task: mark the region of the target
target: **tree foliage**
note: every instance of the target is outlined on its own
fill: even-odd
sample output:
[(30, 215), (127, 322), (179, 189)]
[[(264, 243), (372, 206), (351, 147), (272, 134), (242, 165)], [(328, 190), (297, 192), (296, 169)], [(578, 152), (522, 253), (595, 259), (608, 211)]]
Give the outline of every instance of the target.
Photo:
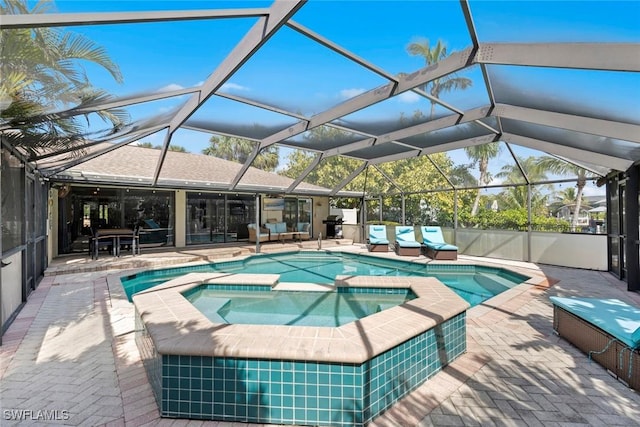
[[(6, 123), (1, 133), (12, 146), (20, 147), (32, 156), (42, 149), (54, 150), (80, 145), (83, 141), (83, 127), (79, 118), (71, 112), (75, 109), (110, 98), (106, 92), (92, 85), (84, 71), (83, 63), (93, 63), (107, 71), (119, 84), (123, 79), (119, 67), (109, 57), (106, 50), (83, 36), (72, 32), (50, 27), (38, 28), (4, 29), (0, 32), (0, 76), (0, 118)], [(51, 11), (51, 2), (39, 1), (30, 10), (26, 0), (6, 0), (0, 4), (0, 15), (21, 14), (41, 14)], [(113, 132), (128, 119), (128, 114), (122, 110), (113, 109), (96, 112), (98, 116), (113, 125)]]
[[(518, 209), (509, 209), (495, 212), (491, 210), (482, 210), (473, 218), (462, 216), (459, 220), (463, 226), (471, 224), (474, 228), (485, 229), (498, 229), (503, 230), (528, 231), (528, 217), (526, 208), (520, 208)], [(542, 231), (565, 232), (570, 230), (570, 223), (565, 220), (542, 216), (532, 216), (531, 221), (531, 226), (533, 230)]]
[(574, 214), (572, 220), (572, 227), (574, 231), (577, 226), (579, 218), (582, 202), (582, 194), (587, 182), (587, 171), (585, 169), (553, 156), (544, 156), (539, 162), (540, 167), (554, 174), (568, 176), (577, 176), (577, 185), (576, 183), (577, 192), (575, 196), (575, 201)]
[[(188, 151), (185, 147), (178, 145), (170, 144), (168, 148), (168, 151), (180, 152), (184, 153), (188, 153)], [(141, 142), (137, 144), (139, 147), (155, 149), (162, 149), (163, 145), (154, 145), (150, 142)]]
[[(247, 139), (220, 135), (215, 135), (210, 138), (210, 145), (201, 151), (204, 154), (244, 164), (256, 148), (258, 143)], [(277, 146), (271, 145), (258, 153), (251, 165), (256, 168), (271, 172), (275, 171), (279, 164), (279, 150)]]

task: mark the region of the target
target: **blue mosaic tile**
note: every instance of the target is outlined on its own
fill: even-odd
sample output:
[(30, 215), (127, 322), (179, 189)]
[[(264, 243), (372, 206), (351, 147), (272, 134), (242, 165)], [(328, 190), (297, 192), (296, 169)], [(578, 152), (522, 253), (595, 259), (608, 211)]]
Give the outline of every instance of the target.
[(298, 361), (255, 360), (193, 356), (158, 355), (141, 322), (137, 319), (136, 341), (163, 417), (173, 417), (281, 424), (300, 424), (362, 427), (461, 354), (466, 351), (466, 325), (465, 312), (447, 321), (387, 351), (360, 365)]

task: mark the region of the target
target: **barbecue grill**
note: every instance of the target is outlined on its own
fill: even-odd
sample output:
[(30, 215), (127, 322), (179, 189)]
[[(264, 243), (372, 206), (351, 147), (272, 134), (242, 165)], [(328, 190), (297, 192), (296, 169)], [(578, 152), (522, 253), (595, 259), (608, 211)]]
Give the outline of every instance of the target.
[(342, 238), (342, 228), (343, 220), (340, 216), (336, 215), (329, 215), (326, 219), (322, 221), (326, 226), (326, 238)]

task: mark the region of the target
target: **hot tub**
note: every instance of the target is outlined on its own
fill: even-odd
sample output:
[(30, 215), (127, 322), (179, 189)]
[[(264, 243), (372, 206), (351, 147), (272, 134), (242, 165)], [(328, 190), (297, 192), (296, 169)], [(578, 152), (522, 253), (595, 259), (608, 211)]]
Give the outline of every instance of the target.
[[(278, 275), (191, 273), (133, 296), (136, 310), (136, 339), (162, 415), (166, 417), (281, 424), (363, 426), (466, 351), (465, 316), (469, 304), (433, 277), (337, 276), (334, 284), (344, 292), (383, 292), (387, 290), (409, 289), (417, 298), (338, 327), (238, 324), (219, 323), (208, 319), (182, 295), (203, 286), (218, 286), (231, 290), (262, 291), (266, 288), (279, 288)], [(288, 289), (302, 288), (304, 284), (287, 284)]]

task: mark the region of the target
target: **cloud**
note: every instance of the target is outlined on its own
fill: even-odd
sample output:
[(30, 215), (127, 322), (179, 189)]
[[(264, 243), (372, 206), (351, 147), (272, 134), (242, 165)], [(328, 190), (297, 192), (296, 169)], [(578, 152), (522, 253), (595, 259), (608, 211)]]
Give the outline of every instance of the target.
[(221, 90), (226, 91), (247, 91), (251, 90), (247, 87), (235, 83), (227, 82), (222, 85)]
[(358, 88), (352, 88), (350, 89), (344, 89), (340, 91), (340, 96), (344, 99), (348, 99), (366, 92), (366, 89)]
[(158, 89), (158, 92), (165, 92), (177, 90), (184, 89), (184, 87), (180, 85), (175, 83), (172, 83)]
[(422, 98), (422, 97), (414, 92), (410, 91), (407, 91), (400, 94), (396, 97), (398, 101), (402, 103), (411, 104), (419, 102)]

